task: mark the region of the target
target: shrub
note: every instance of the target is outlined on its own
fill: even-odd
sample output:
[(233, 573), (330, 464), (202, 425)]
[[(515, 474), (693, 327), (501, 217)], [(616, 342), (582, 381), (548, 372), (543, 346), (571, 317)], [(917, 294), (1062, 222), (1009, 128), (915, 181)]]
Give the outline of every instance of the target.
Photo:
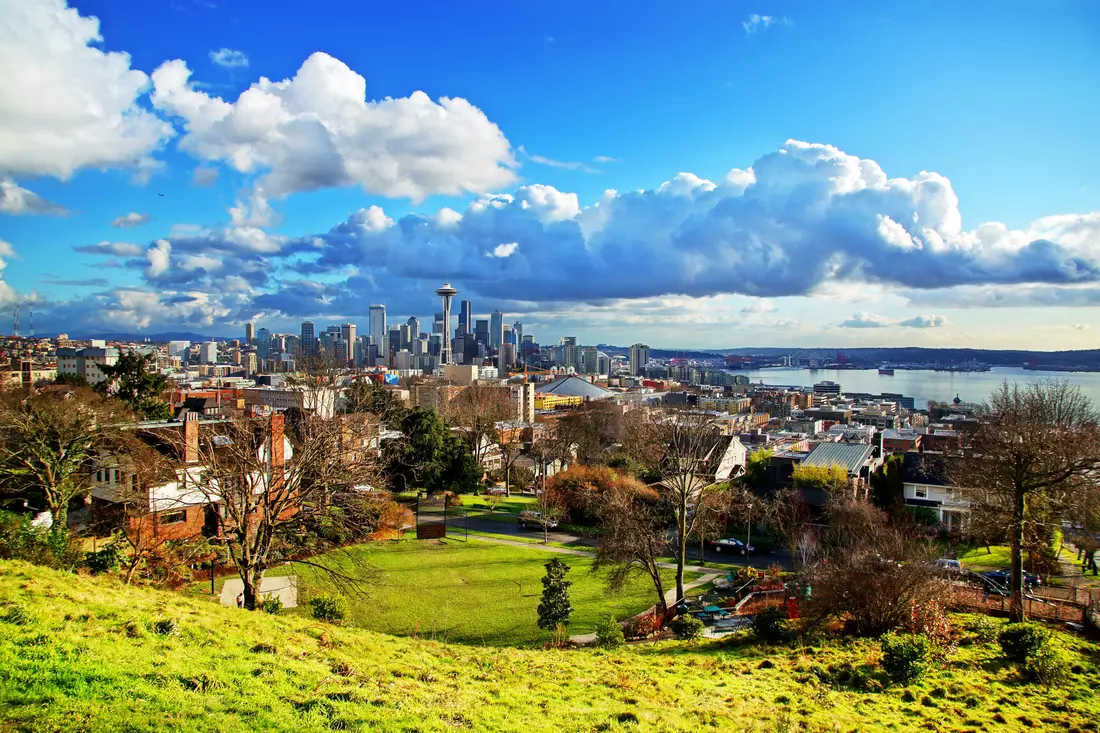
[(270, 594), (263, 598), (258, 605), (258, 609), (263, 612), (274, 615), (280, 614), (283, 609), (283, 604), (280, 597), (276, 594)]
[(930, 665), (931, 645), (927, 637), (911, 634), (898, 634), (891, 632), (881, 637), (882, 666), (891, 679), (900, 683), (908, 683), (918, 679), (926, 672)]
[(342, 621), (345, 617), (347, 613), (347, 605), (341, 597), (332, 595), (320, 595), (309, 599), (309, 604), (313, 618), (334, 623)]
[(618, 623), (613, 616), (609, 616), (597, 623), (596, 634), (596, 645), (603, 648), (617, 648), (622, 646), (625, 642), (625, 638), (622, 630)]
[(982, 615), (977, 617), (970, 626), (970, 629), (978, 640), (983, 643), (989, 643), (997, 639), (999, 626), (997, 622), (987, 616)]
[(1025, 663), (1047, 645), (1050, 637), (1050, 632), (1036, 623), (1012, 623), (1005, 626), (1000, 633), (998, 639), (1004, 655), (1010, 660), (1020, 664)]
[(1068, 676), (1069, 663), (1064, 653), (1050, 644), (1044, 644), (1036, 650), (1034, 654), (1021, 665), (1020, 670), (1026, 678), (1049, 686), (1064, 679)]
[(669, 627), (678, 639), (687, 640), (694, 639), (701, 635), (705, 627), (702, 621), (688, 614), (684, 614), (674, 619), (669, 625)]
[(662, 622), (662, 618), (656, 614), (645, 614), (631, 619), (625, 624), (624, 634), (627, 638), (636, 639), (645, 638), (661, 630)]
[(85, 553), (84, 563), (92, 573), (97, 575), (117, 570), (120, 561), (121, 553), (120, 549), (117, 543), (113, 541), (106, 544), (98, 551)]
[(772, 606), (762, 610), (752, 618), (752, 629), (757, 638), (768, 643), (778, 643), (786, 638), (786, 612), (781, 606)]
[(931, 600), (922, 604), (913, 604), (911, 621), (906, 625), (905, 630), (912, 634), (923, 635), (938, 644), (945, 644), (950, 641), (952, 628), (949, 614), (943, 604), (936, 600)]

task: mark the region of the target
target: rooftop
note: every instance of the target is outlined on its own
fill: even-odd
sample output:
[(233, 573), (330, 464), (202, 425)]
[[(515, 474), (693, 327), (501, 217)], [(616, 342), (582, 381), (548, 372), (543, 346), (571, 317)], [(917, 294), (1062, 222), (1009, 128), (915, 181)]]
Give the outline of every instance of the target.
[(577, 396), (595, 400), (611, 399), (615, 393), (593, 384), (582, 378), (572, 375), (539, 385), (536, 389), (537, 393), (565, 396)]
[(850, 475), (857, 475), (872, 455), (874, 450), (874, 446), (863, 444), (839, 443), (819, 443), (803, 461), (801, 465), (810, 466), (822, 466), (826, 467), (836, 465), (844, 466)]

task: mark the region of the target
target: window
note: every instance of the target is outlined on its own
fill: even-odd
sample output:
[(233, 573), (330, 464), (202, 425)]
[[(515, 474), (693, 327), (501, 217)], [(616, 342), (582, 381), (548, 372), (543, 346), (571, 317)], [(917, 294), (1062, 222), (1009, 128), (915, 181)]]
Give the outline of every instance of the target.
[(928, 495), (927, 487), (922, 486), (918, 486), (914, 488), (914, 494), (916, 498), (922, 499), (926, 499)]
[(187, 515), (186, 510), (162, 514), (160, 522), (162, 524), (172, 524), (183, 523), (187, 521)]

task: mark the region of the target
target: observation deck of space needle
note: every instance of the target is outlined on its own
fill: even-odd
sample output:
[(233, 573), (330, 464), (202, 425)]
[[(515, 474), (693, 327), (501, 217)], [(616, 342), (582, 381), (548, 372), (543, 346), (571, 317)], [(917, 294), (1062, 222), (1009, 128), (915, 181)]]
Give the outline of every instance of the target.
[(450, 319), (451, 303), (453, 298), (459, 291), (448, 282), (434, 292), (441, 297), (442, 304), (443, 324), (443, 329), (440, 358), (440, 364), (443, 365), (452, 363), (451, 343), (450, 334)]

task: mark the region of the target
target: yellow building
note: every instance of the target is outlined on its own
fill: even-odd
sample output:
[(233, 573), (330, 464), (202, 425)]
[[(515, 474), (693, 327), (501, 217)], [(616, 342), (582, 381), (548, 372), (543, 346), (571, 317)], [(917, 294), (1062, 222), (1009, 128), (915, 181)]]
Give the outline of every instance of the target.
[(534, 406), (536, 410), (550, 410), (581, 405), (584, 401), (584, 397), (580, 396), (564, 395), (560, 395), (551, 393), (535, 392), (534, 399)]

